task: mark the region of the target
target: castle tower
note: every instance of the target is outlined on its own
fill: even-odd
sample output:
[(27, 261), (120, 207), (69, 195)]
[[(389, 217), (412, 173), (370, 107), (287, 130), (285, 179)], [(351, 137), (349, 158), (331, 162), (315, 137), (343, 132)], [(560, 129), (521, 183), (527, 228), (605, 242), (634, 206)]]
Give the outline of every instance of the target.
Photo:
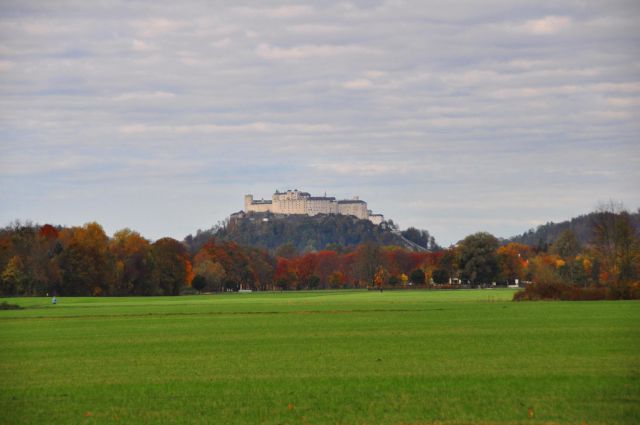
[(253, 196), (252, 194), (248, 194), (244, 196), (244, 208), (245, 212), (247, 212), (251, 210), (251, 206), (253, 201)]

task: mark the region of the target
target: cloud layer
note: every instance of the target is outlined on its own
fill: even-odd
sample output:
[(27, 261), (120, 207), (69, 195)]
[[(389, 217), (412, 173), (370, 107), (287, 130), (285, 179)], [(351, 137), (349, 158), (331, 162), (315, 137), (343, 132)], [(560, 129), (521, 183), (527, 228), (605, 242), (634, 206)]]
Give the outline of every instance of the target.
[(0, 17), (0, 222), (18, 218), (71, 225), (97, 219), (111, 231), (128, 225), (153, 238), (169, 235), (180, 238), (198, 228), (206, 228), (241, 207), (244, 192), (267, 198), (276, 189), (297, 188), (344, 197), (359, 194), (373, 208), (403, 225), (429, 229), (441, 243), (451, 243), (474, 231), (485, 230), (506, 237), (548, 220), (560, 220), (591, 210), (599, 200), (617, 199), (634, 209), (640, 205), (640, 9), (635, 1), (533, 2), (395, 1), (371, 2), (222, 2), (178, 4), (174, 2), (4, 2)]

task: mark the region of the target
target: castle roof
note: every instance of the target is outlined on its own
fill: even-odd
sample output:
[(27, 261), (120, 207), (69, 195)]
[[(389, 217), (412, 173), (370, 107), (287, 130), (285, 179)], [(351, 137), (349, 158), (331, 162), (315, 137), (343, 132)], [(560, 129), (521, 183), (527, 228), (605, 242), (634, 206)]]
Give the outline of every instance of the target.
[(310, 197), (311, 196), (310, 193), (306, 192), (301, 192), (296, 189), (294, 190), (289, 190), (282, 192), (281, 192), (278, 190), (276, 190), (274, 194), (278, 195), (279, 194), (285, 194), (290, 192), (293, 193), (297, 193), (302, 196)]
[(320, 200), (335, 201), (336, 198), (334, 197), (310, 197), (307, 199), (312, 200)]
[(365, 204), (367, 203), (361, 200), (339, 200), (338, 203), (341, 204)]

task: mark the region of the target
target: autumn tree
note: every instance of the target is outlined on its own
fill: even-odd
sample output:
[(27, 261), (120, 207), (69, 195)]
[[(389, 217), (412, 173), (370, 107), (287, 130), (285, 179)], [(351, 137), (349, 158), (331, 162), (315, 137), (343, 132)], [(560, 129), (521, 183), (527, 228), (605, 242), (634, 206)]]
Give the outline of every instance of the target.
[(114, 283), (109, 292), (113, 295), (124, 295), (128, 294), (145, 295), (150, 295), (156, 292), (153, 287), (152, 276), (153, 262), (151, 254), (151, 245), (149, 241), (143, 238), (140, 234), (129, 229), (122, 229), (114, 234), (113, 238), (109, 242), (109, 249), (115, 261), (115, 272), (116, 276)]
[(316, 264), (315, 274), (319, 277), (320, 281), (320, 286), (325, 289), (330, 286), (329, 279), (332, 273), (338, 270), (340, 265), (340, 261), (338, 253), (331, 251), (325, 250), (317, 253), (316, 256), (317, 257)]
[(380, 263), (381, 255), (379, 246), (373, 243), (364, 243), (366, 244), (359, 245), (355, 252), (356, 260), (356, 269), (358, 276), (358, 280), (367, 284), (372, 284)]
[(629, 214), (621, 205), (610, 202), (609, 204), (600, 206), (592, 221), (593, 231), (593, 244), (597, 255), (600, 261), (600, 277), (602, 281), (609, 283), (617, 283), (628, 282), (638, 278), (640, 258), (639, 238), (636, 230), (633, 225)]
[(389, 274), (382, 266), (379, 266), (375, 273), (373, 278), (373, 282), (376, 288), (381, 289), (388, 280), (390, 275)]
[[(194, 255), (194, 271), (207, 279), (208, 287), (217, 290), (231, 289), (236, 290), (241, 287), (264, 290), (272, 288), (276, 266), (276, 260), (265, 250), (253, 247), (245, 247), (232, 242), (218, 243), (214, 240), (210, 240)], [(281, 275), (274, 278), (281, 279)]]
[(35, 295), (42, 291), (45, 285), (41, 257), (46, 255), (38, 244), (38, 228), (30, 222), (23, 223), (16, 221), (9, 226), (10, 238), (10, 250), (7, 260), (9, 261), (0, 272), (7, 272), (7, 277), (11, 276), (14, 283), (13, 288), (15, 294), (26, 295)]
[(350, 252), (343, 255), (340, 259), (340, 270), (342, 273), (342, 286), (349, 288), (353, 286), (358, 286), (358, 275), (359, 277), (358, 268), (358, 260), (357, 256), (355, 252)]
[(574, 231), (570, 229), (566, 229), (559, 236), (551, 247), (550, 251), (560, 257), (564, 263), (558, 270), (562, 277), (569, 283), (576, 283), (585, 284), (587, 279), (582, 263), (577, 257), (581, 250), (581, 245)]
[(458, 277), (459, 259), (458, 250), (455, 248), (449, 248), (443, 252), (439, 262), (433, 273), (434, 282), (438, 284), (444, 284), (449, 283), (449, 279)]
[(546, 284), (551, 284), (562, 283), (563, 279), (560, 273), (560, 269), (566, 264), (559, 255), (546, 252), (539, 252), (538, 254), (529, 259), (526, 274), (527, 279), (536, 282), (542, 282)]
[(275, 283), (280, 289), (285, 290), (290, 289), (295, 287), (298, 279), (295, 269), (293, 261), (283, 257), (279, 257), (277, 260), (274, 276)]
[(614, 237), (616, 245), (616, 256), (615, 260), (618, 282), (630, 282), (640, 278), (640, 239), (631, 222), (631, 217), (627, 211), (621, 211), (617, 218), (614, 233)]
[(166, 295), (178, 295), (181, 289), (188, 284), (188, 269), (189, 257), (185, 246), (177, 240), (167, 237), (159, 240), (151, 245), (151, 252), (154, 264), (154, 268), (152, 274), (152, 281), (161, 294)]
[(15, 254), (12, 243), (11, 238), (11, 233), (6, 229), (0, 229), (0, 273), (5, 269), (8, 263)]
[(592, 220), (593, 237), (592, 242), (602, 265), (602, 275), (601, 279), (608, 283), (614, 280), (614, 272), (616, 253), (615, 228), (616, 228), (616, 216), (617, 212), (621, 207), (612, 202), (607, 205), (604, 204), (599, 206), (597, 212), (593, 215)]
[(16, 255), (11, 258), (6, 265), (0, 276), (0, 294), (7, 295), (20, 294), (24, 292), (24, 287), (27, 281), (27, 275), (22, 261), (20, 257)]
[(384, 247), (380, 249), (380, 259), (385, 268), (387, 269), (390, 274), (398, 276), (402, 273), (409, 273), (414, 266), (415, 268), (414, 260), (410, 252), (399, 247), (394, 246), (392, 247)]
[(526, 276), (526, 268), (528, 264), (528, 259), (531, 254), (531, 250), (527, 245), (511, 242), (509, 244), (499, 247), (497, 251), (498, 262), (500, 271), (499, 278), (502, 282), (513, 283), (517, 280), (524, 280)]
[(102, 295), (108, 293), (109, 289), (113, 284), (114, 272), (113, 259), (108, 249), (108, 238), (100, 224), (94, 222), (86, 224), (82, 227), (76, 227), (64, 230), (59, 234), (63, 248), (59, 256), (59, 264), (61, 271), (61, 277), (60, 292), (64, 294), (77, 295)]
[(212, 291), (222, 291), (222, 286), (226, 277), (226, 273), (223, 266), (218, 262), (211, 260), (203, 255), (201, 256), (196, 256), (195, 261), (195, 266), (194, 270), (196, 274), (204, 279), (205, 284), (205, 288)]
[(249, 247), (243, 247), (241, 250), (246, 261), (249, 271), (247, 284), (253, 289), (265, 290), (270, 289), (273, 281), (276, 261), (268, 252), (261, 248)]
[(224, 242), (220, 247), (226, 254), (228, 261), (224, 266), (226, 274), (224, 286), (228, 289), (238, 290), (243, 285), (254, 285), (254, 276), (250, 267), (249, 260), (245, 251), (243, 251), (242, 247), (234, 242)]
[(551, 248), (551, 252), (556, 254), (560, 256), (564, 259), (573, 258), (581, 251), (580, 243), (574, 231), (570, 229), (567, 229), (561, 233), (554, 243)]
[(318, 260), (316, 255), (312, 253), (309, 253), (297, 258), (294, 263), (296, 268), (296, 273), (298, 280), (299, 285), (298, 289), (303, 289), (303, 287), (308, 286), (311, 278), (314, 274), (317, 266)]
[(58, 256), (63, 252), (63, 247), (59, 237), (59, 229), (49, 224), (45, 224), (38, 230), (38, 238), (37, 249), (35, 253), (35, 269), (38, 270), (38, 276), (40, 293), (47, 293), (52, 292), (52, 289), (60, 286), (61, 280), (61, 272), (58, 261)]
[(439, 266), (440, 261), (443, 256), (445, 251), (439, 250), (438, 252), (420, 253), (412, 253), (420, 257), (420, 260), (417, 264), (415, 268), (419, 268), (423, 270), (425, 274), (425, 281), (428, 285), (432, 280), (433, 273)]
[(339, 271), (335, 271), (329, 276), (328, 283), (330, 288), (335, 289), (339, 288), (343, 286), (345, 282), (345, 276), (343, 272)]

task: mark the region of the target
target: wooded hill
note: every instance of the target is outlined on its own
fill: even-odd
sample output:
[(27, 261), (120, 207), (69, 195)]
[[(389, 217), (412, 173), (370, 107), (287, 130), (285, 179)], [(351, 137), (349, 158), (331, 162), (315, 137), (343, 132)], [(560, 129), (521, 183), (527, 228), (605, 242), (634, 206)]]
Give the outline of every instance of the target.
[[(559, 223), (550, 222), (539, 226), (535, 229), (531, 229), (524, 233), (507, 239), (504, 243), (513, 242), (520, 243), (531, 246), (544, 251), (550, 246), (554, 244), (558, 237), (566, 230), (572, 230), (580, 244), (588, 244), (592, 242), (594, 235), (594, 221), (599, 213), (593, 212), (588, 214), (579, 216)], [(640, 232), (640, 212), (630, 213), (631, 221), (637, 232)]]
[(268, 213), (250, 213), (241, 218), (232, 218), (207, 231), (198, 231), (195, 236), (190, 235), (185, 238), (185, 242), (194, 253), (212, 237), (219, 241), (232, 241), (241, 245), (259, 247), (274, 252), (280, 247), (287, 246), (298, 252), (311, 252), (327, 249), (343, 252), (350, 251), (361, 243), (371, 242), (381, 245), (393, 245), (416, 251), (437, 248), (435, 242), (428, 232), (410, 228), (403, 232), (397, 231), (393, 222), (386, 222), (380, 225), (376, 225), (367, 220), (362, 220), (346, 215), (318, 215), (314, 216), (298, 215), (281, 216)]

